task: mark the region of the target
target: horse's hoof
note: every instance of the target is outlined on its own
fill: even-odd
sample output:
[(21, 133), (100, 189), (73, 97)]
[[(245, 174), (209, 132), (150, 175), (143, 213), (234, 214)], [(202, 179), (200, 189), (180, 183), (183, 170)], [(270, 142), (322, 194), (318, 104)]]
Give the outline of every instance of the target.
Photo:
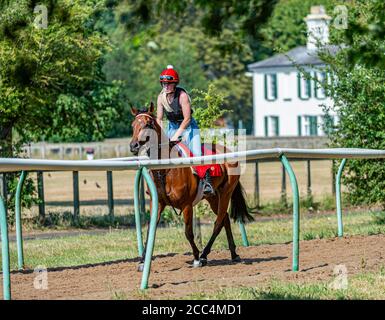
[(236, 255), (233, 259), (232, 257), (232, 261), (235, 262), (241, 262), (241, 259), (239, 255)]
[(201, 260), (194, 260), (193, 262), (193, 266), (194, 268), (201, 267), (202, 267), (202, 263)]
[(202, 266), (206, 266), (207, 264), (207, 259), (205, 258), (200, 258), (200, 262)]
[(138, 273), (139, 272), (143, 272), (144, 268), (144, 263), (140, 263), (137, 268)]

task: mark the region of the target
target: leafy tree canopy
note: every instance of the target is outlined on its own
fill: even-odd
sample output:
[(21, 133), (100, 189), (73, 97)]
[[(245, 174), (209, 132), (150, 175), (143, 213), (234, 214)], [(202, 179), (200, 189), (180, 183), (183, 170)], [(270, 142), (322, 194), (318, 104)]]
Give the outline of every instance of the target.
[[(332, 147), (340, 147), (385, 149), (385, 70), (379, 57), (380, 52), (384, 53), (385, 39), (378, 37), (378, 33), (372, 30), (372, 26), (383, 20), (385, 6), (382, 0), (375, 0), (371, 1), (357, 0), (348, 3), (348, 22), (349, 30), (342, 30), (336, 35), (339, 42), (347, 45), (335, 56), (324, 56), (329, 64), (329, 72), (332, 76), (332, 81), (323, 84), (334, 101), (334, 111), (338, 114), (339, 121), (335, 131), (331, 132)], [(385, 168), (382, 160), (347, 160), (345, 174), (343, 179), (349, 190), (350, 200), (354, 203), (380, 203), (385, 209)], [(361, 51), (366, 48), (365, 52)]]
[[(304, 18), (310, 13), (310, 7), (317, 5), (323, 5), (330, 16), (337, 2), (336, 0), (282, 0), (277, 3), (271, 16), (267, 23), (263, 25), (260, 31), (261, 42), (257, 43), (258, 47), (255, 48), (256, 59), (265, 58), (277, 52), (286, 52), (300, 45), (306, 45), (307, 37), (307, 26)], [(332, 33), (335, 31), (331, 28)]]
[[(99, 139), (103, 137), (117, 114), (119, 85), (107, 83), (102, 72), (104, 56), (110, 47), (107, 37), (95, 29), (95, 15), (104, 10), (105, 2), (94, 0), (33, 1), (29, 0), (19, 0), (15, 1), (2, 1), (0, 6), (0, 141), (9, 141), (12, 132), (16, 131), (20, 137), (40, 138), (42, 136), (48, 139), (58, 137), (62, 140), (76, 140), (81, 141)], [(46, 6), (48, 16), (46, 28), (37, 26), (36, 21), (41, 13), (34, 13), (37, 4)]]

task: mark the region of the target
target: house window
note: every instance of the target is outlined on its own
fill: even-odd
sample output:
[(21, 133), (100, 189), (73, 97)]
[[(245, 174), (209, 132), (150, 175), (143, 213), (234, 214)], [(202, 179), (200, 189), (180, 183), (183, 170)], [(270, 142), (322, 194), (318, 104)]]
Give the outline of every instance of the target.
[(321, 100), (326, 98), (326, 94), (324, 89), (321, 84), (327, 81), (327, 76), (326, 72), (315, 72), (314, 75), (314, 95), (316, 98)]
[(264, 85), (265, 99), (268, 101), (273, 101), (277, 99), (277, 75), (275, 74), (265, 74), (264, 77)]
[(279, 136), (279, 117), (277, 116), (265, 116), (264, 121), (265, 119), (265, 135), (266, 137)]
[(310, 99), (311, 95), (311, 83), (310, 79), (305, 79), (299, 72), (297, 76), (298, 90), (298, 97), (302, 100), (306, 100)]
[(317, 136), (318, 134), (318, 123), (317, 116), (298, 116), (298, 135), (301, 136)]

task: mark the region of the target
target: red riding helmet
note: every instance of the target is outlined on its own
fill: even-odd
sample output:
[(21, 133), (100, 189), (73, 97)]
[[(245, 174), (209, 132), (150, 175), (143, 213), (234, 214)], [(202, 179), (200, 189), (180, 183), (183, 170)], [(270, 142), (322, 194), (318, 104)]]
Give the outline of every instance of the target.
[(167, 68), (162, 71), (160, 75), (160, 82), (173, 82), (178, 83), (179, 81), (179, 77), (178, 73), (174, 70), (172, 65), (168, 65)]

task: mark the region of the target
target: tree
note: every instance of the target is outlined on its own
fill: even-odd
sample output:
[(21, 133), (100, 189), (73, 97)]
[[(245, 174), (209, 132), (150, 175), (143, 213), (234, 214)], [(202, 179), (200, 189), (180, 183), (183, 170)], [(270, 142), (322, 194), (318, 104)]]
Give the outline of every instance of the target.
[(129, 28), (135, 28), (142, 23), (150, 23), (161, 18), (170, 18), (165, 20), (165, 26), (176, 25), (180, 29), (184, 26), (188, 25), (198, 27), (207, 34), (213, 36), (220, 35), (224, 29), (230, 25), (234, 27), (234, 21), (237, 21), (237, 29), (243, 33), (255, 37), (258, 33), (259, 27), (267, 21), (271, 14), (278, 0), (252, 0), (242, 1), (232, 0), (224, 1), (214, 0), (210, 1), (200, 0), (170, 0), (166, 1), (158, 0), (142, 0), (138, 1), (127, 0), (123, 1), (130, 7), (130, 11), (125, 16), (125, 21)]
[[(246, 64), (252, 62), (252, 55), (249, 47), (244, 42), (241, 34), (233, 29), (224, 29), (220, 36), (209, 37), (198, 27), (193, 25), (186, 25), (180, 28), (176, 25), (165, 28), (163, 22), (168, 19), (163, 19), (158, 23), (152, 21), (152, 25), (140, 31), (128, 31), (124, 24), (119, 26), (117, 30), (111, 36), (117, 49), (109, 55), (105, 69), (109, 80), (116, 79), (124, 82), (124, 91), (126, 98), (136, 104), (146, 105), (150, 101), (156, 99), (160, 89), (158, 78), (161, 71), (168, 64), (173, 64), (180, 74), (181, 81), (180, 85), (190, 91), (194, 89), (206, 91), (210, 83), (214, 83), (219, 91), (224, 92), (227, 97), (224, 102), (224, 107), (235, 112), (228, 113), (227, 117), (237, 126), (239, 118), (243, 120), (251, 131), (252, 124), (251, 112), (238, 112), (252, 107), (252, 100), (251, 79), (245, 76)], [(124, 16), (128, 9), (124, 6), (116, 10), (117, 20), (124, 12)], [(126, 125), (127, 132), (121, 132), (128, 135), (130, 127)]]
[[(0, 157), (17, 156), (21, 145), (29, 140), (38, 139), (69, 141), (89, 141), (103, 138), (109, 130), (120, 109), (120, 85), (116, 83), (108, 83), (102, 71), (105, 53), (111, 48), (95, 18), (105, 13), (105, 2), (98, 0), (71, 0), (54, 1), (13, 0), (0, 2)], [(32, 179), (26, 179), (22, 203), (28, 207), (35, 201)], [(16, 174), (7, 174), (8, 197), (13, 197), (16, 186)]]
[(259, 41), (251, 41), (250, 44), (253, 51), (255, 60), (259, 60), (264, 59), (278, 52), (286, 53), (288, 51), (298, 46), (302, 46), (306, 45), (307, 37), (307, 27), (304, 18), (309, 14), (311, 6), (319, 5), (323, 5), (328, 13), (332, 14), (336, 1), (334, 0), (280, 0), (276, 5), (269, 20), (261, 27), (259, 34)]
[[(178, 71), (181, 79), (180, 85), (189, 91), (193, 88), (203, 89), (205, 86), (205, 78), (200, 65), (196, 57), (197, 51), (193, 43), (190, 43), (188, 39), (181, 37), (177, 37), (171, 32), (161, 33), (153, 29), (135, 35), (131, 38), (124, 28), (121, 28), (111, 35), (116, 48), (107, 58), (107, 62), (104, 69), (109, 81), (118, 80), (123, 83), (122, 90), (125, 101), (138, 105), (146, 106), (151, 101), (155, 101), (161, 89), (159, 81), (159, 73), (169, 64), (173, 64)], [(127, 102), (124, 110), (125, 118), (115, 122), (115, 129), (114, 133), (119, 136), (123, 136), (131, 134), (131, 127), (127, 124), (133, 119)]]
[[(358, 64), (363, 64), (369, 67), (385, 69), (385, 58), (384, 54), (385, 46), (384, 40), (385, 36), (385, 2), (376, 0), (365, 3), (362, 1), (356, 1), (357, 7), (363, 8), (364, 12), (369, 12), (371, 13), (369, 17), (365, 17), (362, 13), (358, 11), (351, 5), (349, 13), (350, 14), (349, 27), (344, 30), (344, 36), (346, 43), (349, 47), (347, 50), (350, 65), (354, 66)], [(357, 41), (359, 39), (362, 41)]]
[[(88, 0), (38, 1), (41, 9), (38, 13), (33, 13), (38, 2), (30, 0), (2, 1), (0, 8), (0, 142), (8, 149), (7, 156), (12, 152), (9, 147), (12, 140), (12, 132), (17, 132), (22, 142), (28, 139), (38, 139), (42, 137), (48, 139), (60, 137), (61, 140), (90, 140), (102, 138), (109, 129), (113, 120), (117, 115), (119, 88), (118, 84), (109, 84), (102, 73), (103, 56), (110, 48), (107, 37), (95, 29), (95, 15), (105, 7), (104, 1)], [(47, 15), (47, 26), (38, 25), (40, 16), (44, 20), (45, 8)]]
[(194, 116), (201, 130), (210, 129), (216, 127), (215, 123), (218, 118), (222, 116), (227, 110), (223, 108), (225, 96), (220, 93), (214, 84), (210, 84), (207, 91), (199, 90), (193, 90), (194, 95), (194, 99), (192, 99), (192, 104), (196, 107), (194, 111)]
[[(348, 7), (349, 17), (348, 25), (356, 25), (358, 20), (361, 27), (340, 31), (337, 35), (339, 42), (345, 44), (336, 56), (324, 55), (324, 59), (328, 62), (331, 81), (322, 84), (334, 101), (334, 110), (339, 118), (339, 122), (335, 129), (330, 134), (331, 146), (338, 147), (385, 149), (385, 88), (384, 84), (385, 76), (385, 69), (379, 67), (377, 56), (379, 52), (383, 52), (385, 42), (384, 38), (378, 39), (377, 34), (370, 31), (373, 22), (384, 21), (384, 3), (380, 0), (367, 1), (358, 0), (350, 3)], [(348, 188), (350, 199), (354, 204), (363, 203), (371, 204), (378, 203), (385, 209), (385, 168), (383, 160), (348, 160), (343, 178), (344, 183)], [(361, 52), (364, 44), (368, 51)], [(330, 110), (331, 106), (325, 106), (326, 110)]]

